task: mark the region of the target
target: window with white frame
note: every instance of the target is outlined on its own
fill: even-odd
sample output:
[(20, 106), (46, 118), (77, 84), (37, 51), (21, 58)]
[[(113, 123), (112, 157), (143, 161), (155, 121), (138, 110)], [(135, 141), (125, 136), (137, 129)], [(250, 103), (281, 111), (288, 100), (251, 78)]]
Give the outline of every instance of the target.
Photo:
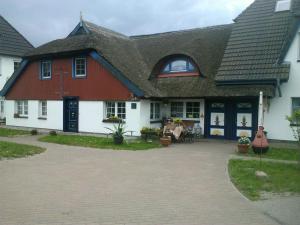
[(41, 61), (41, 78), (44, 79), (51, 79), (51, 61), (47, 60), (43, 61)]
[(85, 77), (86, 75), (86, 58), (84, 57), (78, 57), (74, 59), (74, 76), (77, 77)]
[(183, 118), (184, 114), (184, 103), (182, 102), (171, 102), (171, 117)]
[(47, 116), (47, 101), (39, 101), (39, 117), (44, 118), (48, 117)]
[(106, 118), (117, 117), (121, 119), (126, 119), (126, 102), (106, 102)]
[(155, 120), (160, 119), (161, 115), (160, 110), (160, 103), (158, 103), (152, 102), (154, 103), (150, 103), (150, 118), (151, 120)]
[(15, 112), (20, 116), (28, 116), (28, 101), (26, 100), (18, 100), (20, 101), (16, 101), (16, 107)]
[(275, 12), (285, 11), (290, 10), (291, 4), (291, 0), (278, 0), (276, 4)]
[(198, 102), (186, 102), (186, 118), (198, 118), (196, 119), (200, 118), (200, 103)]
[(300, 97), (298, 98), (292, 98), (292, 113), (293, 113), (300, 110)]
[(0, 114), (3, 114), (4, 112), (4, 101), (2, 100), (0, 100)]
[(14, 71), (15, 71), (19, 68), (20, 64), (20, 61), (14, 61)]

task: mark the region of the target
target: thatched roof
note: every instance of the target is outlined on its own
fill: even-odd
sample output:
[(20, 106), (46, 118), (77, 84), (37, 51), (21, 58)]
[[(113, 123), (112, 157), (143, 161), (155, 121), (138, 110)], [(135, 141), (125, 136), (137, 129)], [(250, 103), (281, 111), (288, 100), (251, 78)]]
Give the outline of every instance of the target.
[[(275, 15), (274, 10), (276, 0), (257, 0), (237, 18), (237, 22), (232, 24), (187, 30), (130, 37), (82, 20), (67, 38), (50, 42), (31, 51), (25, 57), (30, 60), (42, 57), (53, 56), (91, 50), (95, 50), (106, 60), (143, 91), (145, 97), (179, 97), (183, 98), (196, 97), (232, 96), (258, 96), (260, 90), (270, 96), (274, 96), (274, 82), (276, 78), (288, 79), (289, 65), (280, 63), (279, 59), (283, 52), (284, 46), (288, 46), (287, 32), (291, 34), (291, 28), (290, 19), (299, 11), (285, 12)], [(155, 71), (156, 65), (164, 58), (171, 55), (186, 55), (193, 59), (201, 72), (201, 76), (197, 77), (157, 78)], [(245, 85), (217, 86), (215, 82), (230, 81), (247, 81), (255, 80), (262, 81), (271, 79), (273, 83), (259, 85), (259, 83)], [(294, 0), (293, 6), (296, 10), (296, 2), (300, 0)]]

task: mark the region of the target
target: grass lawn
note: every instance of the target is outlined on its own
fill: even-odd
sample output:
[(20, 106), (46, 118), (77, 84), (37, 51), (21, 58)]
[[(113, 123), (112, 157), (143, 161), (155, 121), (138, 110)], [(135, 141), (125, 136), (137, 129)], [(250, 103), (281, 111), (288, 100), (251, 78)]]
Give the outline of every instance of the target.
[(91, 136), (69, 135), (62, 135), (52, 136), (48, 135), (39, 139), (41, 141), (67, 145), (78, 146), (97, 148), (104, 149), (126, 150), (145, 150), (155, 148), (159, 148), (160, 146), (159, 142), (155, 142), (149, 143), (141, 140), (139, 141), (131, 141), (127, 143), (124, 140), (124, 144), (120, 145), (115, 145), (113, 142), (112, 138), (97, 137)]
[[(260, 162), (256, 160), (248, 160), (230, 159), (228, 167), (231, 180), (240, 191), (247, 197), (252, 200), (256, 200), (260, 199), (260, 192), (282, 193), (287, 192), (300, 194), (300, 168), (298, 164), (291, 164), (268, 162), (262, 162), (262, 168), (260, 168)], [(266, 179), (260, 179), (255, 176), (255, 170), (261, 170), (267, 173), (269, 177)]]
[(0, 128), (0, 136), (5, 137), (11, 137), (21, 135), (28, 135), (31, 133), (28, 131), (14, 129), (2, 128)]
[(45, 150), (46, 149), (35, 146), (26, 145), (0, 141), (0, 159), (5, 158), (19, 158), (41, 153), (45, 151)]
[[(262, 158), (274, 159), (281, 160), (287, 160), (296, 161), (300, 159), (300, 149), (296, 149), (280, 148), (275, 148), (271, 147), (267, 153), (262, 155)], [(238, 155), (243, 156), (255, 157), (259, 158), (260, 156), (254, 153), (251, 147), (248, 154), (239, 154), (238, 152)]]

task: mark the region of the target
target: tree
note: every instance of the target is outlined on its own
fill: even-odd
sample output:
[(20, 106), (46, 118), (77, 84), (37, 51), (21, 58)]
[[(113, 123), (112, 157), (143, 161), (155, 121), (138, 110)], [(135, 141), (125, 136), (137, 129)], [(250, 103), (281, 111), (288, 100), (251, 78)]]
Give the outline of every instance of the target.
[[(293, 132), (293, 134), (295, 138), (298, 142), (299, 152), (300, 150), (300, 110), (295, 110), (297, 111), (293, 112), (291, 116), (287, 116), (287, 120), (290, 122), (290, 126)], [(300, 157), (299, 159), (299, 165), (300, 163)]]

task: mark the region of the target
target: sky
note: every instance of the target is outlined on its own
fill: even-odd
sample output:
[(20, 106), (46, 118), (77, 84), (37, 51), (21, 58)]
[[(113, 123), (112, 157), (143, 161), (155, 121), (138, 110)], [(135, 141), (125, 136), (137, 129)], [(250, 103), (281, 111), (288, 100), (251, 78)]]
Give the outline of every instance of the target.
[(8, 21), (36, 47), (52, 40), (66, 37), (74, 28), (78, 24), (81, 10), (83, 19), (108, 28), (126, 35), (132, 35), (147, 34), (178, 30), (195, 28), (215, 25), (232, 23), (232, 20), (240, 14), (245, 8), (251, 4), (254, 0), (157, 0), (55, 0), (0, 0), (0, 14)]

